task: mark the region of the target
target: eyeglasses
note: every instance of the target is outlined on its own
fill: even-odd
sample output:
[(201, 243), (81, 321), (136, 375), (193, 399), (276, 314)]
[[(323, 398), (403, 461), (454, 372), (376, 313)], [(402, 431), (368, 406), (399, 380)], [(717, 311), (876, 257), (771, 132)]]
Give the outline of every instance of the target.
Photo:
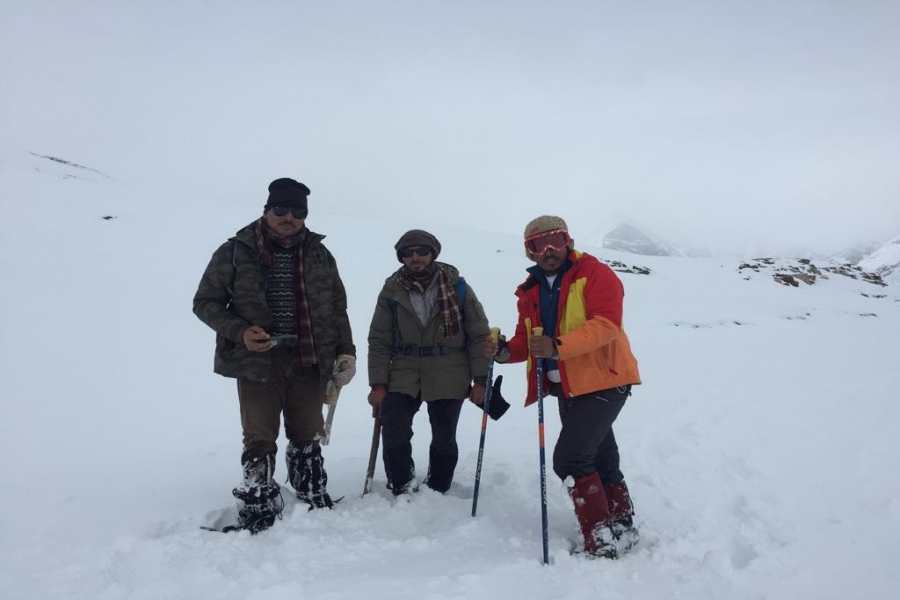
[(290, 212), (294, 218), (300, 220), (305, 219), (308, 215), (308, 208), (292, 207), (286, 207), (276, 206), (270, 208), (275, 216), (282, 217), (286, 215)]
[(405, 248), (400, 251), (401, 257), (406, 258), (411, 258), (415, 254), (419, 256), (425, 256), (430, 255), (432, 251), (430, 247), (426, 246), (421, 246), (414, 248)]
[(529, 236), (525, 241), (525, 247), (528, 252), (538, 256), (542, 256), (549, 250), (559, 251), (567, 247), (571, 240), (566, 230), (558, 229)]

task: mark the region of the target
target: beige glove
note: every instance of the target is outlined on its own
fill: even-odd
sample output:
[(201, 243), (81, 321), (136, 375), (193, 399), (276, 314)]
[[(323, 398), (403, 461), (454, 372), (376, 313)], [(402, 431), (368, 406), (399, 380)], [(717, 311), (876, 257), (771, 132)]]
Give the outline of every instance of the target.
[(338, 356), (335, 362), (332, 374), (332, 380), (337, 387), (348, 385), (356, 373), (356, 356), (343, 354)]

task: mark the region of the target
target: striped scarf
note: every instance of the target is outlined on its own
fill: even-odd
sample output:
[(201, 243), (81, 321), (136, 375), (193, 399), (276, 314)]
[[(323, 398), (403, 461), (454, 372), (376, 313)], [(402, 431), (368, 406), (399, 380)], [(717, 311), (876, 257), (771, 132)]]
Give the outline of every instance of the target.
[(432, 262), (420, 273), (413, 272), (405, 266), (401, 267), (398, 273), (399, 282), (405, 289), (424, 294), (436, 271), (438, 275), (438, 286), (437, 301), (444, 328), (444, 337), (449, 338), (455, 336), (461, 331), (462, 313), (463, 307), (460, 307), (456, 293), (450, 283), (445, 271), (439, 264)]
[(300, 365), (307, 366), (318, 363), (306, 287), (303, 256), (303, 242), (308, 231), (305, 227), (299, 233), (289, 236), (283, 236), (271, 230), (263, 217), (258, 220), (256, 227), (256, 243), (261, 262), (270, 270), (274, 266), (273, 243), (288, 248), (294, 247), (292, 276), (294, 291), (294, 313)]

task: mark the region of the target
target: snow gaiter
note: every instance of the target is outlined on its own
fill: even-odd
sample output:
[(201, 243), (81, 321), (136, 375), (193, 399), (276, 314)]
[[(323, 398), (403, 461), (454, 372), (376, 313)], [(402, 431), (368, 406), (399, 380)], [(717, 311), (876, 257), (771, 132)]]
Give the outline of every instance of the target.
[(620, 555), (639, 542), (639, 533), (633, 524), (634, 507), (627, 486), (624, 481), (604, 486), (608, 506), (611, 517), (610, 526), (617, 543), (617, 549)]
[(599, 475), (595, 472), (590, 475), (574, 479), (574, 485), (568, 488), (569, 493), (572, 498), (576, 515), (584, 540), (584, 550), (590, 554), (614, 559), (617, 555), (614, 537), (610, 528), (610, 514), (605, 493)]
[(324, 468), (324, 461), (319, 444), (315, 442), (299, 446), (290, 441), (286, 451), (286, 457), (288, 472), (288, 479), (297, 494), (297, 498), (310, 505), (310, 509), (315, 508), (332, 508), (334, 503), (327, 492), (327, 474)]
[(275, 454), (267, 454), (262, 456), (247, 459), (242, 463), (243, 475), (243, 480), (240, 486), (232, 490), (232, 494), (243, 503), (238, 513), (240, 527), (249, 531), (254, 534), (269, 528), (273, 525), (276, 518), (280, 518), (283, 507), (283, 501), (280, 495), (280, 487), (273, 479), (275, 464)]
[(626, 524), (630, 527), (632, 524), (632, 517), (634, 513), (634, 509), (627, 486), (623, 480), (617, 483), (603, 486), (610, 515), (612, 522)]

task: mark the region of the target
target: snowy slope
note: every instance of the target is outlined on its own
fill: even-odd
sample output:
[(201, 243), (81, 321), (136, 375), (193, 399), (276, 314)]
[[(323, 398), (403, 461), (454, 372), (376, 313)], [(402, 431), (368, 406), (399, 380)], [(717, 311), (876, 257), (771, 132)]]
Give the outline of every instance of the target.
[[(214, 247), (259, 214), (264, 198), (191, 198), (154, 181), (122, 182), (103, 176), (65, 178), (34, 169), (43, 159), (18, 157), (0, 164), (5, 232), (0, 238), (3, 315), (0, 441), (5, 459), (0, 468), (0, 597), (6, 599), (140, 599), (547, 598), (770, 598), (893, 598), (900, 581), (895, 558), (900, 528), (899, 373), (900, 292), (842, 276), (795, 288), (775, 284), (769, 276), (747, 276), (733, 259), (641, 257), (585, 247), (606, 259), (650, 268), (651, 275), (621, 274), (626, 288), (626, 322), (644, 379), (618, 420), (616, 431), (643, 538), (639, 547), (620, 561), (592, 561), (568, 555), (577, 524), (560, 482), (549, 480), (550, 566), (541, 566), (537, 410), (521, 408), (525, 387), (522, 365), (497, 366), (512, 408), (501, 421), (489, 423), (478, 517), (469, 516), (481, 415), (468, 405), (460, 422), (460, 462), (455, 483), (446, 497), (424, 490), (409, 503), (393, 504), (379, 464), (375, 493), (360, 499), (372, 430), (364, 371), (342, 394), (326, 459), (332, 495), (345, 497), (336, 510), (309, 512), (293, 502), (273, 529), (258, 536), (213, 534), (198, 529), (233, 504), (229, 491), (239, 478), (240, 434), (234, 383), (212, 374), (213, 334), (190, 313), (191, 297)], [(312, 197), (309, 227), (326, 235), (347, 283), (352, 323), (362, 365), (369, 318), (382, 280), (398, 266), (391, 246), (405, 229), (430, 228), (444, 244), (442, 259), (459, 267), (482, 301), (493, 324), (511, 332), (515, 319), (513, 291), (527, 265), (518, 238), (439, 226), (440, 215), (397, 216), (377, 222), (328, 215), (326, 198)], [(417, 417), (414, 444), (420, 476), (426, 467), (427, 418)], [(559, 431), (554, 405), (547, 405), (548, 445)], [(576, 240), (583, 224), (570, 220)]]
[(887, 281), (892, 282), (896, 285), (900, 285), (900, 234), (898, 236), (890, 240), (864, 258), (859, 262), (859, 266), (865, 269), (879, 274)]

